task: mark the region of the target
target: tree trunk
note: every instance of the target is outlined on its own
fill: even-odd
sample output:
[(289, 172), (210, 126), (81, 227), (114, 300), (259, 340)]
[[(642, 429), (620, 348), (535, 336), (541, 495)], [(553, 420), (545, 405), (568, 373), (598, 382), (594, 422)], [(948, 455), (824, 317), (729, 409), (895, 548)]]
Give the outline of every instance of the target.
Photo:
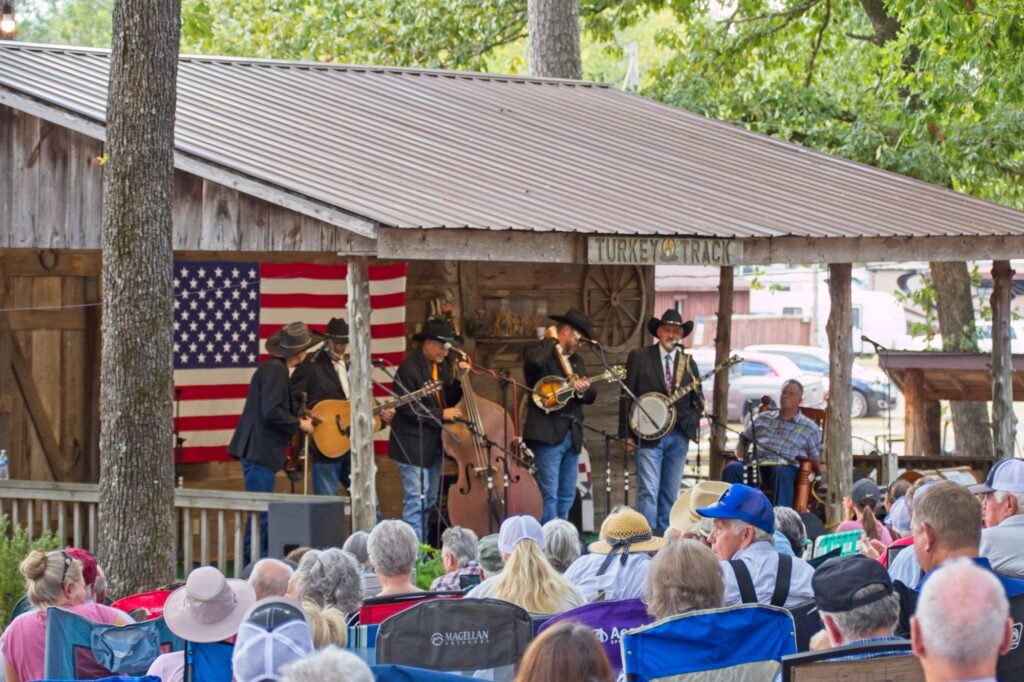
[(172, 581), (175, 574), (174, 474), (172, 454), (173, 318), (172, 267), (173, 142), (180, 7), (178, 0), (116, 0), (114, 6), (105, 152), (107, 157), (103, 186), (102, 263), (103, 293), (100, 444), (99, 553), (114, 595), (125, 595)]
[(992, 366), (993, 406), (992, 410), (994, 450), (997, 459), (1014, 458), (1017, 420), (1013, 408), (1013, 366), (1011, 354), (1011, 295), (1014, 272), (1011, 268), (1008, 260), (993, 261), (992, 273), (993, 279), (993, 288), (990, 301), (992, 312)]
[(830, 348), (829, 392), (825, 430), (825, 451), (828, 469), (828, 493), (826, 501), (826, 519), (828, 524), (838, 524), (844, 517), (843, 498), (848, 495), (852, 486), (851, 409), (853, 352), (852, 339), (852, 311), (851, 296), (852, 266), (848, 263), (829, 265), (829, 287), (831, 306), (826, 327)]
[[(971, 294), (970, 279), (965, 261), (930, 263), (932, 281), (937, 297), (937, 310), (944, 351), (976, 352), (978, 347), (975, 336), (975, 313)], [(972, 457), (991, 457), (993, 453), (992, 431), (986, 404), (978, 402), (950, 401), (957, 452)]]
[(372, 371), (371, 357), (370, 298), (367, 258), (361, 256), (348, 259), (347, 279), (348, 301), (347, 306), (351, 332), (351, 365), (349, 369), (351, 384), (351, 488), (352, 530), (371, 531), (376, 522), (376, 491), (375, 484), (376, 468), (374, 460), (373, 430)]
[[(726, 432), (725, 425), (728, 419), (729, 370), (717, 372), (713, 380), (714, 387), (712, 413), (717, 421), (713, 424), (712, 439), (710, 447), (710, 478), (720, 480), (723, 464), (722, 454), (725, 448)], [(734, 271), (732, 266), (724, 266), (720, 268), (719, 295), (715, 341), (715, 367), (719, 366), (728, 359), (731, 349), (731, 333), (734, 291)]]
[(570, 79), (580, 79), (582, 75), (579, 23), (579, 0), (528, 0), (528, 70), (530, 76)]

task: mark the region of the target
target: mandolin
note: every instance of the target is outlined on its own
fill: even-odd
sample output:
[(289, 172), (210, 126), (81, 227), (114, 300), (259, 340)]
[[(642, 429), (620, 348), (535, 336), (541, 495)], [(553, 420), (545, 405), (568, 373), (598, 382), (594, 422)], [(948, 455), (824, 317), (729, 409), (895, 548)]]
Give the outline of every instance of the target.
[[(351, 405), (349, 400), (324, 400), (317, 403), (310, 411), (314, 419), (315, 426), (312, 437), (319, 450), (325, 457), (336, 458), (345, 454), (350, 450), (351, 416)], [(383, 426), (379, 414), (384, 411), (405, 405), (440, 390), (442, 383), (438, 381), (430, 381), (421, 388), (390, 401), (376, 405), (373, 409), (374, 424), (373, 431), (379, 431)]]
[[(558, 411), (565, 407), (574, 392), (571, 378), (554, 375), (549, 375), (540, 379), (534, 386), (532, 396), (533, 403), (540, 409), (547, 413)], [(624, 379), (626, 375), (625, 366), (617, 365), (602, 373), (588, 378), (591, 384), (607, 381)]]

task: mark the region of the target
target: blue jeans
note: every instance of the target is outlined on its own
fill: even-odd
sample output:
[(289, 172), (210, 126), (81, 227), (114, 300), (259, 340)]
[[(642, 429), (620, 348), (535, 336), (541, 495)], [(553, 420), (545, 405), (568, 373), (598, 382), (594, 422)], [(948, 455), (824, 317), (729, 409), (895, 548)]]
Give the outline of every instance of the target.
[(637, 498), (637, 508), (647, 519), (652, 529), (668, 527), (671, 507), (677, 499), (689, 444), (689, 440), (677, 429), (673, 429), (653, 446), (637, 448), (638, 493)]
[(766, 486), (774, 491), (774, 506), (792, 507), (794, 499), (795, 485), (799, 471), (798, 466), (780, 465), (774, 466), (762, 466), (760, 470), (762, 481)]
[[(245, 490), (252, 492), (265, 492), (270, 493), (274, 492), (276, 474), (272, 469), (246, 458), (240, 460), (243, 474)], [(268, 556), (268, 535), (267, 530), (268, 522), (267, 513), (262, 513), (259, 520), (260, 526), (260, 547), (258, 556), (253, 556), (251, 550), (251, 529), (252, 513), (247, 519), (244, 540), (244, 555), (248, 557), (250, 562)], [(191, 571), (191, 566), (185, 568)]]
[[(420, 467), (413, 465), (399, 463), (398, 468), (404, 492), (402, 517), (414, 530), (420, 541), (424, 541), (424, 512), (429, 516), (429, 509), (436, 504), (438, 498), (443, 457), (438, 457), (434, 464), (427, 468)], [(423, 505), (423, 513), (421, 513), (421, 474), (426, 487), (426, 493)]]
[(745, 483), (744, 478), (744, 463), (737, 461), (732, 461), (725, 465), (722, 471), (722, 481), (727, 483), (734, 484), (738, 483), (742, 484)]
[(347, 454), (328, 463), (314, 462), (312, 475), (314, 494), (319, 495), (337, 495), (339, 482), (344, 484), (347, 491), (350, 487), (350, 469), (351, 455)]
[(573, 450), (572, 435), (571, 430), (560, 443), (552, 445), (530, 440), (529, 447), (534, 451), (536, 466), (536, 478), (543, 500), (543, 523), (556, 518), (566, 519), (575, 497), (577, 485), (579, 453)]

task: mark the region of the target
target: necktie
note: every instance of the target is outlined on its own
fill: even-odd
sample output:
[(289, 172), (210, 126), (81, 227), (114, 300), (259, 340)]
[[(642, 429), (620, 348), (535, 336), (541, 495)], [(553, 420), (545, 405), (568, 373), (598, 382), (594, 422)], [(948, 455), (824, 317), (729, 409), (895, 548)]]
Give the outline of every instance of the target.
[(335, 364), (335, 368), (338, 375), (341, 386), (346, 398), (351, 398), (349, 380), (347, 373), (347, 369), (344, 361), (340, 361)]
[(673, 378), (672, 355), (670, 353), (665, 355), (665, 377), (666, 385), (669, 390), (673, 390)]
[[(439, 405), (443, 409), (444, 407), (442, 390), (437, 390), (435, 393), (435, 397)], [(437, 381), (439, 376), (438, 371), (438, 367), (437, 363), (432, 363), (432, 377), (434, 381)]]

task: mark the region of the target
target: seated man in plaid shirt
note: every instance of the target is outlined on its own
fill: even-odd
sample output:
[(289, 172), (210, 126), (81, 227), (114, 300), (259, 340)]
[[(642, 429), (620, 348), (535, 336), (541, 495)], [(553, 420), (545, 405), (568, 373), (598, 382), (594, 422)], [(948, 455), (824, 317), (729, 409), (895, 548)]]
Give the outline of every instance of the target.
[[(798, 381), (792, 379), (784, 383), (780, 396), (779, 409), (758, 414), (743, 433), (735, 454), (740, 463), (745, 459), (749, 444), (754, 443), (761, 478), (774, 492), (774, 505), (792, 507), (799, 466), (797, 458), (813, 459), (819, 472), (825, 468), (819, 462), (822, 433), (818, 426), (800, 412), (800, 406), (803, 396), (803, 385)], [(742, 465), (732, 465), (723, 470), (723, 480), (732, 483), (742, 483)]]
[(478, 538), (472, 530), (454, 525), (443, 532), (442, 539), (441, 557), (446, 573), (433, 581), (430, 587), (431, 591), (445, 590), (452, 591), (462, 591), (479, 583), (482, 578), (482, 569), (478, 561)]

